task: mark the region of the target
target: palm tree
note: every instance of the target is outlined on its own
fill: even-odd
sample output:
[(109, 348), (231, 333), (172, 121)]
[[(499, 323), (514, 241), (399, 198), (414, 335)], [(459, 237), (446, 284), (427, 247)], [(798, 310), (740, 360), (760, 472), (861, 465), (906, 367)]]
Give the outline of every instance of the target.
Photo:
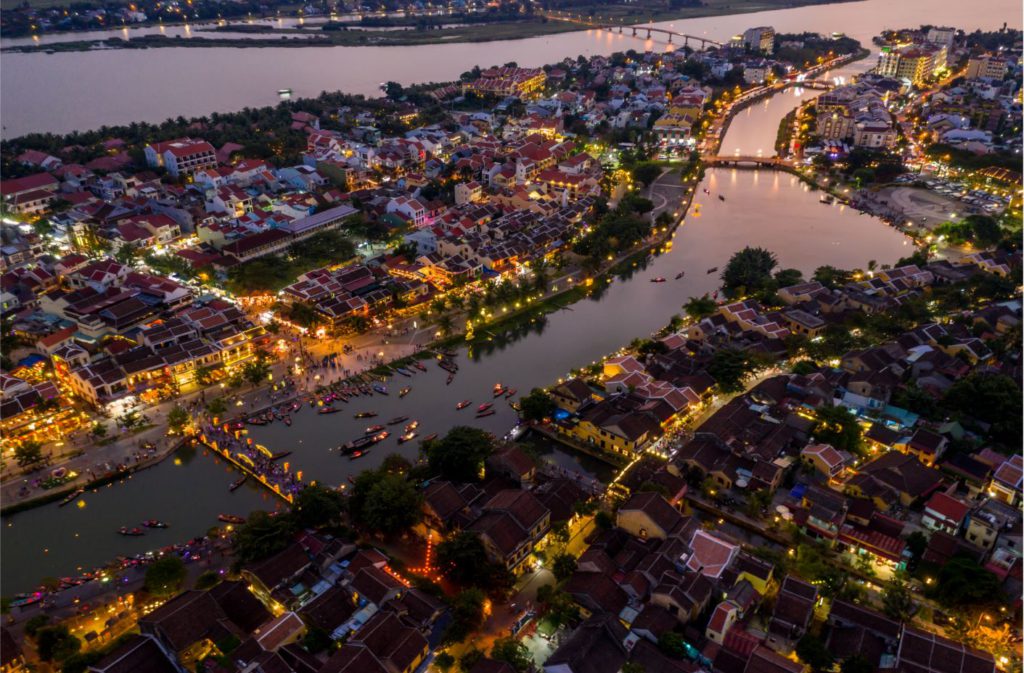
[(439, 329), (444, 336), (448, 336), (452, 333), (453, 325), (453, 320), (450, 315), (444, 313), (437, 322)]

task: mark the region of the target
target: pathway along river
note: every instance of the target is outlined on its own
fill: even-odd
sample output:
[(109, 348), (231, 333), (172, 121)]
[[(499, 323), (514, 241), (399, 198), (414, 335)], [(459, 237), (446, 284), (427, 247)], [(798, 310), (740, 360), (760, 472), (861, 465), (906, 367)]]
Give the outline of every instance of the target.
[[(689, 297), (714, 291), (720, 283), (718, 275), (705, 273), (710, 267), (723, 267), (731, 254), (744, 245), (763, 246), (776, 252), (782, 267), (794, 267), (808, 273), (824, 263), (844, 268), (864, 266), (869, 259), (888, 264), (911, 251), (904, 237), (878, 220), (839, 205), (822, 205), (819, 196), (786, 172), (716, 169), (707, 172), (696, 203), (675, 236), (672, 248), (626, 280), (617, 279), (601, 293), (544, 318), (519, 335), (499, 338), (458, 358), (460, 370), (450, 387), (445, 373), (433, 364), (412, 378), (394, 377), (389, 397), (355, 398), (340, 414), (316, 415), (306, 408), (294, 416), (294, 424), (250, 428), (253, 439), (275, 451), (292, 450), (291, 469), (304, 471), (304, 478), (338, 486), (358, 472), (378, 465), (391, 451), (415, 458), (419, 442), (396, 445), (401, 425), (391, 428), (393, 436), (356, 461), (340, 456), (330, 448), (360, 435), (366, 426), (402, 415), (420, 421), (420, 436), (444, 432), (455, 424), (473, 424), (502, 436), (515, 424), (515, 413), (503, 400), (495, 403), (496, 415), (474, 420), (475, 406), (492, 400), (492, 387), (498, 381), (524, 394), (534, 387), (549, 385), (559, 377), (665, 325)], [(92, 568), (123, 554), (136, 553), (198, 536), (216, 524), (217, 513), (243, 514), (278, 504), (246, 487), (230, 494), (227, 486), (237, 477), (212, 457), (199, 454), (187, 461), (171, 459), (120, 484), (83, 496), (84, 507), (48, 505), (3, 520), (2, 584), (5, 595), (30, 589), (45, 576), (68, 576), (81, 567)], [(722, 153), (761, 151), (770, 156), (780, 119), (802, 100), (819, 93), (791, 88), (738, 114), (725, 136)], [(168, 521), (172, 528), (139, 538), (120, 537), (115, 530), (150, 518)], [(553, 448), (550, 459), (574, 469), (601, 476), (591, 459)], [(672, 279), (683, 270), (686, 277), (659, 284), (649, 282), (657, 275)], [(354, 412), (377, 411), (377, 418), (355, 420)], [(408, 384), (413, 390), (400, 400), (397, 389)], [(455, 404), (467, 398), (473, 405), (457, 412)], [(832, 74), (850, 74), (857, 63)]]
[[(0, 61), (2, 137), (13, 137), (34, 131), (67, 132), (135, 121), (161, 121), (170, 117), (202, 115), (276, 103), (279, 88), (292, 88), (296, 97), (315, 96), (325, 89), (377, 96), (379, 83), (392, 80), (405, 84), (455, 79), (474, 64), (484, 66), (515, 61), (524, 66), (538, 66), (578, 55), (606, 54), (630, 49), (659, 51), (670, 47), (667, 43), (600, 31), (589, 30), (530, 38), (482, 43), (456, 43), (398, 47), (322, 47), (196, 48), (114, 49), (61, 53), (6, 53)], [(856, 2), (664, 22), (657, 25), (723, 42), (750, 26), (771, 25), (780, 33), (842, 31), (871, 48), (871, 38), (883, 29), (918, 25), (923, 22), (967, 28), (998, 29), (1005, 21), (1017, 29), (1022, 25), (1019, 0), (898, 0), (868, 0)], [(200, 35), (203, 31), (167, 26), (164, 33)], [(159, 30), (140, 28), (129, 34)], [(111, 36), (123, 37), (122, 31), (114, 31)]]

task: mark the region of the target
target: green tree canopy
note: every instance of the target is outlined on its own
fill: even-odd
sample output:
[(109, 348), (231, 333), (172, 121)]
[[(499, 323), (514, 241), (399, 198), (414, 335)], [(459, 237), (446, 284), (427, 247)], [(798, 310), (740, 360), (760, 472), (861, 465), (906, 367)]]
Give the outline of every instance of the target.
[(1019, 447), (1022, 428), (1020, 411), (1022, 404), (1022, 391), (1013, 380), (1005, 375), (984, 373), (973, 373), (958, 381), (947, 391), (942, 404), (956, 416), (962, 418), (975, 418), (991, 425), (990, 433), (993, 439), (1009, 447)]
[(914, 605), (905, 571), (899, 570), (885, 586), (882, 593), (883, 612), (892, 619), (899, 621), (906, 621), (911, 617)]
[(559, 581), (565, 580), (572, 576), (575, 572), (577, 567), (577, 559), (571, 554), (565, 552), (554, 557), (552, 564), (552, 570), (554, 574)]
[(167, 419), (168, 429), (174, 433), (181, 433), (182, 431), (190, 421), (190, 417), (186, 409), (177, 403), (167, 414)]
[(514, 637), (507, 637), (497, 639), (492, 647), (491, 654), (491, 658), (496, 660), (505, 662), (512, 666), (518, 673), (525, 673), (532, 668), (532, 662), (529, 651), (524, 643)]
[(703, 319), (715, 313), (718, 308), (717, 303), (707, 294), (700, 297), (692, 297), (683, 307), (688, 316), (695, 320)]
[(455, 643), (463, 641), (466, 637), (481, 626), (484, 619), (484, 603), (486, 599), (484, 592), (477, 588), (468, 588), (460, 591), (451, 599), (449, 605), (451, 612), (452, 620), (444, 632), (443, 641), (447, 643)]
[(66, 625), (56, 625), (46, 627), (39, 630), (36, 635), (36, 643), (38, 655), (42, 661), (63, 661), (77, 653), (81, 647), (81, 641), (71, 633)]
[(741, 290), (748, 292), (754, 292), (762, 290), (769, 286), (772, 280), (772, 272), (778, 263), (774, 254), (766, 249), (748, 246), (738, 252), (733, 254), (722, 273), (723, 286), (729, 291), (734, 292)]
[(930, 594), (946, 607), (972, 607), (990, 604), (1000, 596), (1000, 583), (996, 576), (983, 568), (970, 558), (962, 557), (954, 557), (940, 569), (938, 580), (931, 589)]
[(462, 482), (472, 482), (478, 479), (485, 459), (491, 454), (494, 448), (494, 441), (492, 435), (480, 429), (467, 426), (455, 426), (444, 437), (431, 443), (427, 448), (428, 463), (432, 472), (449, 481)]
[(301, 490), (296, 497), (292, 510), (292, 515), (300, 528), (318, 528), (339, 521), (343, 510), (343, 500), (341, 495), (338, 491), (318, 485), (310, 485)]
[(662, 168), (658, 164), (651, 162), (642, 162), (636, 164), (631, 171), (632, 178), (636, 181), (641, 183), (646, 187), (650, 186), (661, 174)]
[(294, 530), (294, 521), (289, 516), (270, 516), (266, 511), (256, 511), (249, 515), (247, 522), (236, 530), (232, 539), (232, 547), (237, 563), (243, 565), (264, 559), (282, 550), (288, 545)]
[(539, 388), (534, 388), (528, 395), (522, 398), (520, 402), (521, 408), (521, 413), (524, 419), (528, 421), (541, 421), (552, 416), (557, 408), (555, 401), (547, 392)]
[(155, 596), (162, 597), (171, 596), (179, 592), (187, 574), (184, 562), (179, 557), (171, 555), (166, 555), (149, 564), (146, 570), (144, 584), (146, 591)]
[(844, 407), (836, 406), (825, 406), (818, 409), (815, 413), (817, 420), (813, 430), (814, 438), (820, 442), (830, 444), (836, 449), (858, 455), (862, 450), (862, 436), (861, 429), (854, 415)]
[(830, 670), (834, 662), (833, 656), (821, 640), (812, 635), (808, 634), (801, 638), (796, 647), (796, 653), (800, 660), (810, 666), (816, 673)]

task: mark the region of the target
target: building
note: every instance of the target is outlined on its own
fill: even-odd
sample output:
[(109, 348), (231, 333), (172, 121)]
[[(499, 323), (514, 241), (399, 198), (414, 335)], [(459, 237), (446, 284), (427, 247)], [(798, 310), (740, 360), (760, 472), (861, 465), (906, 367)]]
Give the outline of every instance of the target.
[(953, 535), (958, 533), (970, 510), (969, 506), (961, 501), (945, 493), (937, 492), (925, 504), (922, 519), (922, 524), (931, 531), (944, 530)]
[(969, 60), (966, 72), (966, 79), (983, 79), (1002, 80), (1005, 76), (1008, 70), (1009, 65), (1008, 60), (1002, 57), (987, 54), (979, 56), (972, 56)]
[(166, 169), (169, 175), (175, 178), (184, 177), (189, 177), (201, 170), (216, 168), (218, 162), (215, 150), (211, 144), (205, 141), (187, 138), (173, 140), (147, 145), (144, 151), (148, 165), (152, 167), (162, 167)]
[(946, 48), (933, 45), (912, 45), (901, 47), (883, 47), (879, 59), (878, 64), (874, 70), (877, 74), (895, 79), (906, 80), (917, 86), (922, 86), (935, 77), (935, 73), (946, 66)]
[(742, 40), (743, 47), (768, 54), (771, 54), (774, 50), (775, 31), (773, 27), (769, 26), (749, 28), (743, 33)]
[(655, 121), (653, 129), (659, 143), (663, 147), (675, 147), (686, 143), (690, 140), (692, 127), (700, 115), (700, 109), (692, 106), (672, 106), (660, 117)]

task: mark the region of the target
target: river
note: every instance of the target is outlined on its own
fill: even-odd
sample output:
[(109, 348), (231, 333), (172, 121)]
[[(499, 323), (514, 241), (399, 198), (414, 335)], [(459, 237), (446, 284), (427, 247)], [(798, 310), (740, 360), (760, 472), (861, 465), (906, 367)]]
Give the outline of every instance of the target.
[[(292, 87), (295, 97), (314, 96), (327, 89), (355, 94), (378, 95), (380, 82), (392, 80), (403, 84), (451, 80), (475, 64), (488, 65), (516, 61), (523, 66), (536, 66), (579, 55), (607, 54), (631, 48), (657, 50), (669, 48), (667, 44), (621, 34), (590, 30), (516, 40), (398, 47), (247, 48), (162, 48), (142, 50), (105, 50), (71, 53), (7, 53), (0, 61), (2, 136), (13, 137), (35, 131), (65, 132), (140, 121), (159, 121), (180, 115), (194, 116), (278, 103), (277, 90)], [(971, 29), (996, 29), (1006, 20), (1013, 28), (1022, 25), (1018, 0), (979, 0), (970, 4), (955, 0), (869, 0), (857, 2), (659, 23), (686, 33), (722, 41), (752, 25), (772, 25), (780, 32), (844, 32), (867, 46), (882, 29), (936, 23)]]
[[(405, 422), (391, 428), (392, 436), (355, 461), (339, 455), (331, 448), (362, 434), (366, 426), (403, 416), (420, 421), (419, 434), (440, 433), (457, 424), (473, 424), (502, 436), (515, 424), (515, 414), (505, 401), (496, 402), (496, 415), (474, 420), (475, 406), (492, 400), (492, 388), (498, 381), (524, 394), (534, 387), (543, 386), (665, 325), (689, 297), (714, 291), (719, 285), (718, 274), (706, 274), (708, 268), (724, 266), (729, 256), (743, 245), (763, 246), (776, 252), (782, 267), (795, 267), (807, 273), (825, 263), (844, 268), (863, 267), (870, 258), (888, 264), (911, 251), (906, 238), (880, 221), (837, 204), (825, 205), (790, 173), (713, 168), (706, 175), (695, 204), (675, 235), (672, 248), (626, 279), (617, 279), (600, 293), (459, 355), (460, 371), (449, 387), (445, 373), (433, 364), (411, 378), (394, 377), (388, 397), (355, 398), (337, 415), (316, 415), (307, 408), (295, 415), (291, 429), (281, 424), (251, 428), (251, 437), (274, 451), (291, 450), (290, 469), (303, 471), (305, 479), (332, 485), (346, 484), (348, 477), (379, 464), (387, 454), (396, 451), (415, 459), (418, 441), (398, 447), (396, 439)], [(0, 572), (5, 594), (32, 588), (43, 576), (72, 575), (78, 566), (89, 568), (120, 555), (189, 539), (216, 524), (217, 513), (242, 513), (275, 505), (269, 496), (244, 489), (229, 494), (227, 486), (235, 477), (211, 456), (195, 455), (186, 468), (171, 459), (126, 481), (85, 496), (86, 508), (45, 506), (3, 520), (4, 554)], [(821, 92), (789, 89), (738, 114), (723, 139), (722, 153), (757, 151), (770, 155), (780, 119), (801, 101)], [(609, 471), (587, 457), (549, 447), (546, 459), (602, 480)], [(139, 538), (121, 538), (114, 531), (147, 518), (167, 520), (173, 528)], [(649, 279), (660, 276), (672, 279), (680, 271), (686, 271), (685, 278), (654, 285)], [(847, 76), (864, 63), (854, 63), (828, 75)], [(376, 411), (377, 418), (357, 420), (353, 416), (358, 411)], [(412, 392), (400, 400), (396, 390), (409, 385)], [(466, 399), (473, 405), (456, 411), (456, 402)]]

